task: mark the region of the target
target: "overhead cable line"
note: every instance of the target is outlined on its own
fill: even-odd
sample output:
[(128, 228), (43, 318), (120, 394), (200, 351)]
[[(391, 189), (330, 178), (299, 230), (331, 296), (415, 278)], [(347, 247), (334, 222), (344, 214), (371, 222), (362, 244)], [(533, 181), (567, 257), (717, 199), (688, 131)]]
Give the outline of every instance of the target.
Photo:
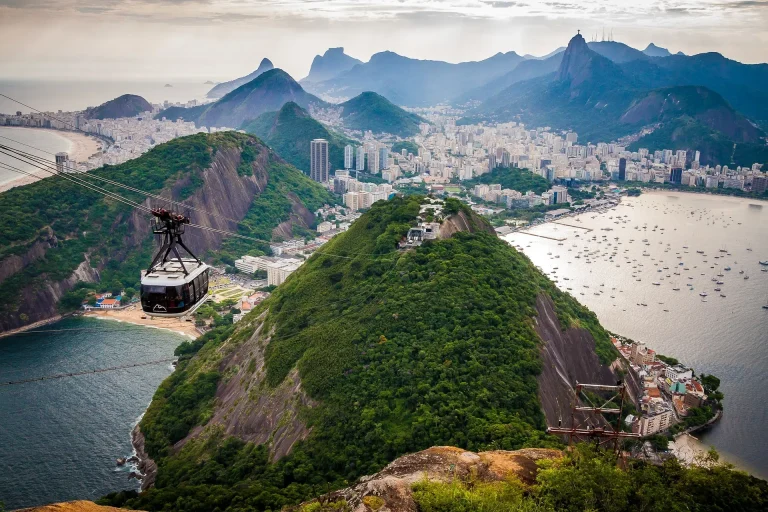
[(31, 378), (12, 381), (0, 382), (0, 387), (15, 385), (41, 381), (59, 379), (69, 377), (80, 376), (89, 374), (104, 373), (118, 370), (161, 364), (171, 362), (176, 360), (176, 358), (169, 358), (151, 361), (121, 365), (106, 368), (67, 373), (63, 373), (45, 376)]
[[(197, 207), (156, 194), (151, 193), (107, 178), (90, 173), (80, 173), (81, 176), (102, 181), (124, 189), (144, 195), (171, 204), (176, 205), (217, 218), (238, 224), (241, 222)], [(19, 154), (21, 154), (30, 159), (34, 159), (39, 163), (48, 166), (56, 165), (55, 164), (41, 157), (13, 148), (0, 144), (0, 148), (14, 151)], [(8, 139), (19, 144), (24, 144), (9, 138), (0, 136), (0, 137)], [(41, 151), (41, 149), (30, 146), (34, 149)]]
[[(0, 93), (0, 96), (17, 103), (38, 113), (44, 116), (59, 122), (73, 129), (73, 131), (80, 132), (89, 136), (93, 136), (93, 134), (85, 131), (77, 127), (71, 123), (51, 115), (4, 94)], [(185, 203), (172, 200), (161, 196), (156, 197), (168, 202), (186, 207), (196, 211), (237, 223), (241, 222), (234, 219), (230, 219), (226, 217), (194, 207)], [(36, 147), (17, 141), (13, 141), (31, 148), (51, 154), (51, 153)], [(149, 196), (151, 194), (147, 192), (136, 189), (134, 190)], [(92, 175), (88, 175), (98, 179), (107, 179)], [(9, 140), (14, 140), (7, 137), (2, 137)], [(117, 186), (123, 186), (121, 183)]]

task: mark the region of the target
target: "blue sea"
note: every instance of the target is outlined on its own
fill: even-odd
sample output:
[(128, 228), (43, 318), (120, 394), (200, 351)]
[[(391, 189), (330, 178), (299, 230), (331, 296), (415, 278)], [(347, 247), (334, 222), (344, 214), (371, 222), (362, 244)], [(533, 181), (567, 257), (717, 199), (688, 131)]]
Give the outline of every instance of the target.
[[(96, 499), (109, 492), (139, 487), (135, 480), (129, 480), (130, 467), (117, 468), (115, 459), (132, 455), (130, 432), (148, 406), (157, 387), (173, 371), (169, 362), (156, 365), (0, 387), (0, 500), (10, 509), (76, 499)], [(0, 339), (0, 382), (110, 367), (173, 357), (173, 350), (186, 338), (173, 332), (106, 320), (77, 318), (64, 320), (38, 329), (50, 332), (17, 335)]]

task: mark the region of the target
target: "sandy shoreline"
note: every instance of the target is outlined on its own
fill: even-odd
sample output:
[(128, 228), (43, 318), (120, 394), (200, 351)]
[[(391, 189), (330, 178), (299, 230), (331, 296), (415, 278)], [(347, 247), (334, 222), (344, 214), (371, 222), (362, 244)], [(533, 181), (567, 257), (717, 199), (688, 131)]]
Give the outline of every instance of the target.
[[(21, 130), (28, 130), (45, 131), (53, 133), (68, 140), (70, 144), (69, 156), (70, 160), (77, 162), (86, 162), (89, 158), (103, 149), (106, 143), (99, 139), (79, 132), (49, 129), (45, 128), (15, 127), (9, 127)], [(0, 184), (0, 193), (4, 192), (12, 188), (29, 184), (51, 175), (43, 171), (36, 171), (37, 178), (29, 176), (20, 176), (19, 178)], [(27, 150), (31, 148), (22, 147), (18, 149)], [(53, 163), (53, 157), (51, 156), (51, 160)]]
[(148, 327), (167, 330), (195, 339), (200, 335), (195, 327), (193, 322), (187, 322), (183, 320), (175, 318), (155, 318), (145, 315), (138, 307), (134, 306), (130, 308), (121, 310), (93, 310), (83, 315), (85, 317), (103, 319), (122, 322)]

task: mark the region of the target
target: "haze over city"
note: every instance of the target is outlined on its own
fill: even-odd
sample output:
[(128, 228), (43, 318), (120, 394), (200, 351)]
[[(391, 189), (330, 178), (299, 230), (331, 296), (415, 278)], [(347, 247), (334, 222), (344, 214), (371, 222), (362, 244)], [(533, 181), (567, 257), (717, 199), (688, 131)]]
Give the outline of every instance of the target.
[[(515, 51), (521, 54), (544, 55), (561, 46), (579, 28), (588, 40), (613, 33), (615, 39), (641, 49), (651, 43), (688, 54), (714, 51), (745, 63), (766, 62), (768, 43), (768, 2), (757, 0), (650, 1), (606, 0), (583, 2), (572, 0), (545, 1), (447, 0), (252, 0), (0, 0), (0, 29), (9, 43), (0, 46), (0, 62), (6, 78), (108, 79), (202, 79), (223, 80), (251, 71), (263, 56), (298, 79), (306, 75), (313, 57), (329, 47), (344, 46), (348, 54), (365, 61), (375, 52), (389, 50), (414, 58), (455, 62), (484, 59), (498, 52)], [(754, 29), (744, 34), (746, 23)]]

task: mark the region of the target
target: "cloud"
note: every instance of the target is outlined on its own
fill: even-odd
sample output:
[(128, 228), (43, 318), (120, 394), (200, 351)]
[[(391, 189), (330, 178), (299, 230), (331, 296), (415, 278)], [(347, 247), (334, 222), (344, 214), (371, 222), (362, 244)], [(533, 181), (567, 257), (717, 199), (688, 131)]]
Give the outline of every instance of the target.
[(489, 5), (494, 8), (502, 8), (519, 7), (523, 7), (528, 5), (527, 3), (514, 1), (482, 1), (483, 4)]

